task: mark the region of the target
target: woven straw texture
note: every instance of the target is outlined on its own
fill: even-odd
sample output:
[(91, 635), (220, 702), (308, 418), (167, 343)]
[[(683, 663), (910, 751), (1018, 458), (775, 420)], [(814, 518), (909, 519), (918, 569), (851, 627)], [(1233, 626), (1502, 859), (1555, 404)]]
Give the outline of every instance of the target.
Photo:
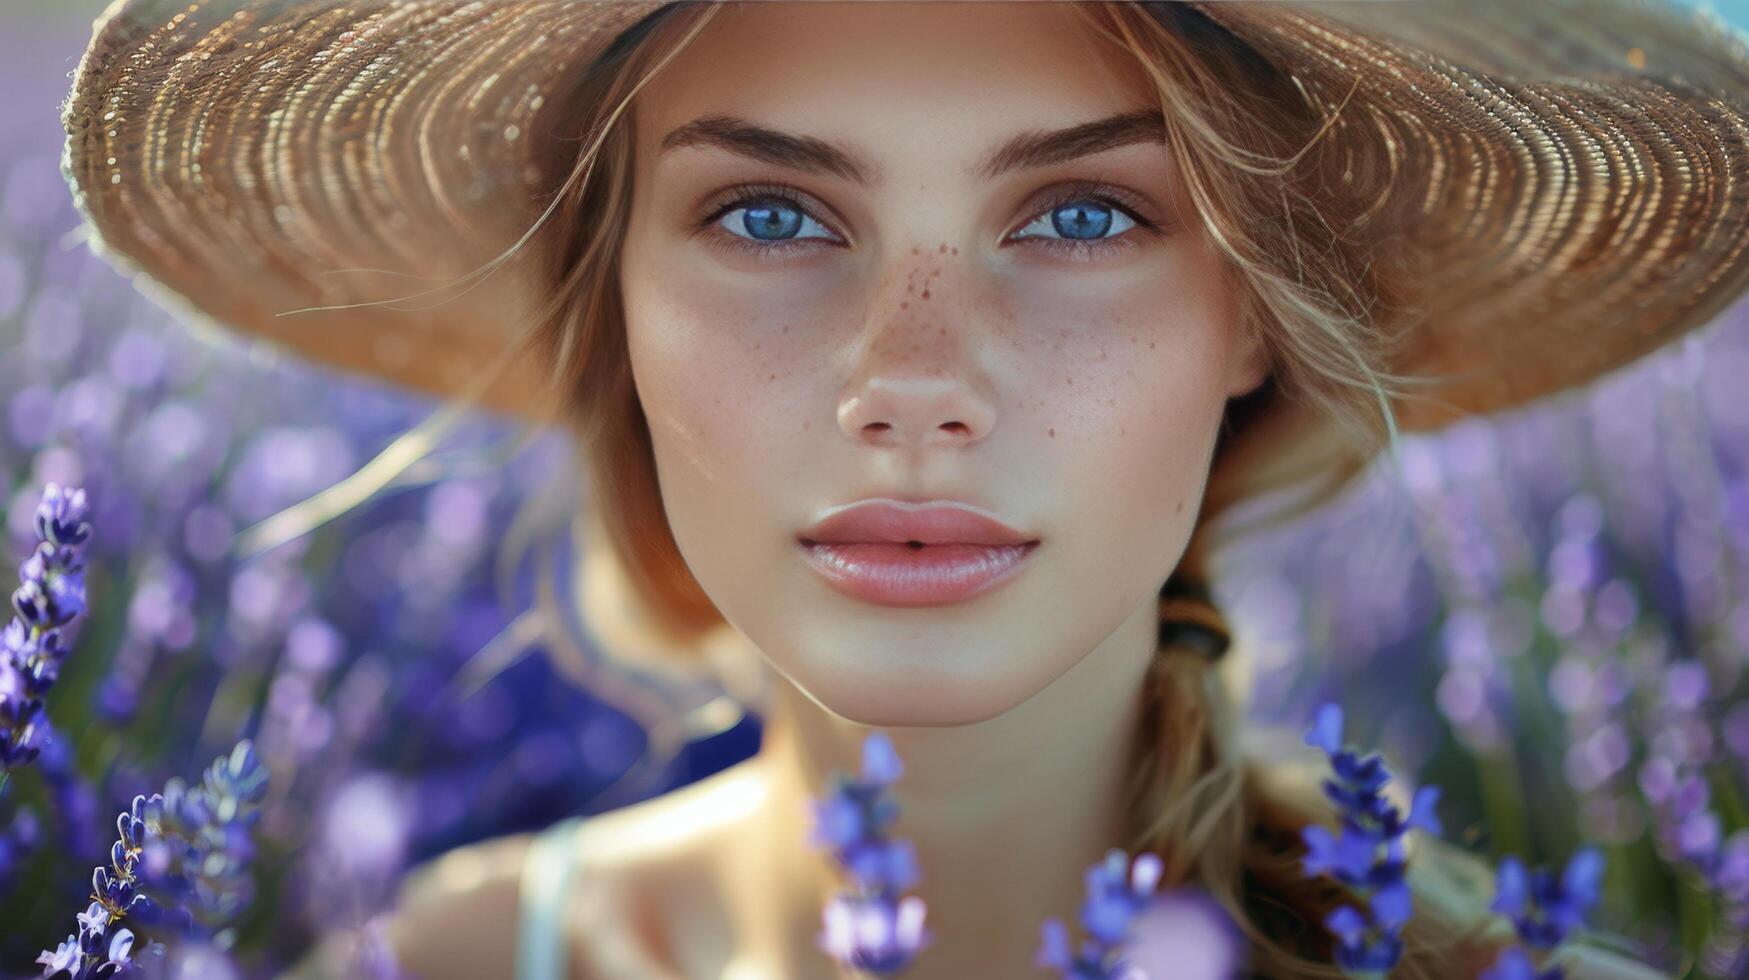
[[(454, 393), (508, 350), (540, 296), (523, 256), (495, 263), (536, 220), (549, 192), (530, 156), (546, 98), (657, 4), (563, 0), (264, 0), (123, 0), (101, 18), (65, 109), (67, 177), (101, 251), (193, 318), (266, 338), (309, 357), (435, 393)], [(1400, 223), (1426, 269), (1424, 308), (1390, 369), (1438, 382), (1398, 408), (1404, 429), (1432, 429), (1466, 415), (1510, 408), (1590, 380), (1711, 319), (1744, 288), (1749, 262), (1749, 58), (1733, 34), (1670, 9), (1616, 0), (1433, 0), (1397, 3), (1197, 3), (1211, 17), (1285, 69), (1309, 97), (1337, 116), (1331, 135), (1352, 149), (1352, 177), (1378, 186), (1379, 219)], [(1236, 436), (1209, 491), (1216, 498), (1242, 497), (1305, 478), (1343, 452), (1323, 421), (1284, 401)], [(515, 412), (541, 411), (539, 370), (514, 362), (484, 401)]]

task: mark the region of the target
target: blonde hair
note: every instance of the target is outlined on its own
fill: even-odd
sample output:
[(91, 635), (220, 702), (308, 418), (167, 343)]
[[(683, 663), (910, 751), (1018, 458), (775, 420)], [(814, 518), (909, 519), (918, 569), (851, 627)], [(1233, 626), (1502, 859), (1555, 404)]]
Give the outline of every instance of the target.
[[(1234, 270), (1243, 330), (1255, 332), (1273, 367), (1263, 387), (1228, 404), (1210, 483), (1219, 482), (1222, 444), (1254, 417), (1284, 399), (1309, 403), (1331, 421), (1353, 452), (1324, 477), (1322, 489), (1274, 518), (1283, 521), (1326, 499), (1397, 437), (1391, 403), (1416, 381), (1386, 373), (1395, 338), (1413, 317), (1413, 268), (1393, 244), (1395, 225), (1378, 215), (1368, 168), (1386, 164), (1321, 138), (1329, 121), (1290, 77), (1201, 13), (1180, 3), (1077, 3), (1093, 31), (1133, 58), (1156, 88), (1170, 145), (1207, 232)], [(683, 646), (722, 626), (722, 618), (684, 563), (662, 509), (650, 436), (632, 383), (616, 269), (630, 209), (634, 141), (628, 105), (642, 83), (698, 33), (720, 5), (705, 3), (661, 7), (548, 103), (574, 113), (548, 129), (581, 136), (552, 144), (545, 166), (560, 198), (543, 237), (551, 300), (531, 341), (539, 363), (549, 363), (586, 466), (596, 521), (638, 601)], [(1168, 882), (1198, 885), (1220, 901), (1248, 939), (1253, 971), (1280, 977), (1338, 977), (1323, 919), (1350, 896), (1332, 881), (1304, 879), (1300, 827), (1334, 818), (1319, 793), (1245, 759), (1239, 749), (1238, 720), (1206, 649), (1212, 634), (1224, 648), (1229, 630), (1206, 590), (1206, 563), (1218, 517), (1237, 499), (1209, 499), (1178, 570), (1161, 594), (1161, 647), (1153, 665), (1129, 783), (1130, 852), (1153, 851), (1165, 860)], [(1448, 976), (1455, 946), (1474, 942), (1487, 925), (1485, 910), (1454, 901), (1419, 907), (1405, 935), (1407, 950), (1395, 977)]]

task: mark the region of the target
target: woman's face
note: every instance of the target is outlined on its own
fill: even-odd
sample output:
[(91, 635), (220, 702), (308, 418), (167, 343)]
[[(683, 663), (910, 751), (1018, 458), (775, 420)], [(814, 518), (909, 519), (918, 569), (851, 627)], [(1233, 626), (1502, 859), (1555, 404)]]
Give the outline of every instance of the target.
[[(621, 272), (634, 383), (650, 426), (665, 510), (687, 565), (728, 620), (798, 687), (834, 713), (868, 725), (963, 725), (998, 715), (1050, 684), (1147, 605), (1179, 561), (1194, 526), (1225, 401), (1260, 384), (1267, 369), (1259, 349), (1240, 335), (1230, 277), (1192, 218), (1140, 72), (1095, 40), (1065, 3), (755, 3), (727, 8), (637, 96), (635, 197)], [(867, 498), (961, 502), (982, 510), (1038, 541), (995, 587), (957, 601), (899, 604), (840, 592), (814, 565), (800, 537), (829, 510)], [(1144, 125), (1113, 123), (1074, 135), (1071, 128), (1141, 112)]]

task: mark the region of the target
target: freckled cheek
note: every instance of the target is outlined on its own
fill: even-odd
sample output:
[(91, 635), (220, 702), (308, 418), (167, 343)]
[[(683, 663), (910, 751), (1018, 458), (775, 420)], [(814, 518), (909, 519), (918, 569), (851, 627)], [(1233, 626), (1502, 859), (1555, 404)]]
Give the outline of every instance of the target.
[(1113, 276), (1030, 285), (1008, 291), (1004, 304), (1034, 407), (1050, 415), (1058, 438), (1068, 433), (1094, 439), (1134, 440), (1163, 418), (1176, 420), (1179, 428), (1200, 428), (1196, 423), (1224, 405), (1223, 384), (1230, 316), (1202, 290), (1185, 288), (1165, 277)]
[(1082, 515), (1090, 539), (1108, 542), (1111, 547), (1138, 549), (1132, 560), (1147, 563), (1188, 529), (1201, 496), (1208, 462), (1226, 400), (1222, 383), (1226, 353), (1224, 338), (1231, 327), (1222, 308), (1200, 301), (1200, 295), (1159, 288), (1129, 288), (1086, 293), (1073, 303), (1040, 295), (1031, 307), (1016, 303), (1018, 332), (1029, 345), (1022, 355), (1036, 400), (1022, 406), (1027, 425), (1036, 427), (1066, 495), (1078, 500), (1066, 512)]
[(1084, 458), (1069, 470), (1088, 475), (1093, 488), (1144, 489), (1151, 494), (1168, 487), (1194, 487), (1211, 449), (1225, 401), (1223, 394), (1206, 373), (1182, 370), (1183, 362), (1119, 352), (1109, 344), (1104, 357), (1070, 359), (1058, 365), (1061, 375), (1036, 407), (1035, 426), (1043, 423), (1048, 452), (1063, 458)]
[(747, 485), (747, 476), (772, 471), (771, 462), (795, 444), (804, 422), (817, 431), (819, 420), (802, 418), (810, 409), (792, 403), (809, 352), (793, 338), (805, 336), (805, 321), (791, 308), (772, 309), (772, 303), (718, 290), (703, 290), (669, 284), (628, 299), (628, 342), (635, 382), (659, 455), (681, 455), (685, 465), (700, 471), (708, 481)]

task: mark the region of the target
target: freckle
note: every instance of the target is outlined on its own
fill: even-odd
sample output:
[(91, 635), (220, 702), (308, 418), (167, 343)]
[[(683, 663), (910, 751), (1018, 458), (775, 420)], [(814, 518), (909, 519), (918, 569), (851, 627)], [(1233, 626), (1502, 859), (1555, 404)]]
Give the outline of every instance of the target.
[(919, 247), (913, 246), (911, 250), (911, 254), (919, 254)]
[(947, 336), (947, 331), (944, 326), (938, 329), (938, 334), (942, 336)]
[(1180, 513), (1184, 510), (1185, 502), (1181, 499), (1177, 504), (1175, 509), (1175, 513)]
[(788, 330), (788, 326), (786, 325), (782, 327), (780, 332), (783, 334), (787, 334)]
[(775, 380), (776, 376), (775, 372), (768, 375), (768, 380)]
[(1047, 430), (1049, 437), (1055, 438), (1055, 431), (1053, 426)]
[(1072, 377), (1066, 377), (1066, 383), (1072, 385), (1073, 381)]
[(1150, 341), (1148, 345), (1150, 350), (1155, 349), (1157, 343)]

